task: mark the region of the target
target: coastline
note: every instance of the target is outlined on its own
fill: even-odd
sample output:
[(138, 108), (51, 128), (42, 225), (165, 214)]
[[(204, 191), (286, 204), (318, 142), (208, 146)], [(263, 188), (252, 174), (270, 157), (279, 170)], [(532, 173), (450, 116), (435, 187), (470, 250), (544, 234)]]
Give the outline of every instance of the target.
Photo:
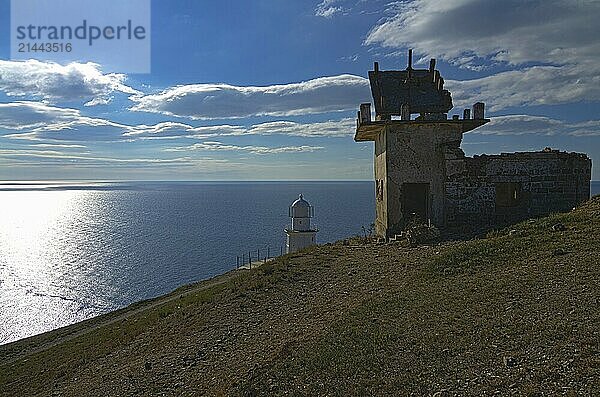
[[(54, 329), (170, 292), (181, 286), (216, 276), (236, 267), (236, 254), (241, 257), (251, 251), (255, 261), (258, 248), (263, 258), (266, 253), (279, 255), (285, 244), (284, 226), (289, 222), (286, 208), (301, 190), (318, 201), (318, 218), (328, 226), (318, 237), (319, 242), (335, 241), (360, 232), (361, 226), (372, 222), (372, 183), (298, 183), (244, 184), (234, 183), (206, 184), (150, 183), (68, 187), (60, 190), (0, 191), (1, 216), (0, 229), (0, 247), (2, 282), (0, 301), (6, 309), (0, 314), (0, 322), (4, 323), (0, 337), (1, 344)], [(330, 200), (331, 196), (342, 196), (343, 200)]]
[(161, 393), (179, 395), (211, 394), (244, 395), (260, 393), (283, 394), (295, 391), (302, 394), (407, 393), (433, 394), (439, 392), (464, 394), (499, 391), (592, 393), (600, 389), (597, 344), (592, 343), (600, 317), (599, 292), (594, 287), (600, 272), (596, 263), (600, 225), (600, 198), (596, 197), (575, 211), (524, 222), (476, 240), (448, 242), (412, 248), (401, 243), (382, 244), (361, 242), (326, 244), (283, 257), (250, 271), (231, 272), (104, 316), (12, 344), (12, 358), (0, 364), (1, 395), (112, 395)]
[(179, 287), (171, 292), (157, 297), (135, 302), (123, 308), (112, 311), (78, 322), (69, 325), (4, 344), (0, 346), (0, 366), (12, 363), (17, 360), (23, 359), (29, 355), (40, 352), (88, 333), (99, 327), (110, 325), (146, 310), (153, 308), (180, 298), (227, 282), (240, 269), (233, 269), (217, 276)]

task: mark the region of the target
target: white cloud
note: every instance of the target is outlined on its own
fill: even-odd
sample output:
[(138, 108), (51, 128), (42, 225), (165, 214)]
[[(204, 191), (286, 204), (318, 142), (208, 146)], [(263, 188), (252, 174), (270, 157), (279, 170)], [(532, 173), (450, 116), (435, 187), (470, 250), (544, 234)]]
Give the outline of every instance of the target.
[(81, 117), (79, 110), (67, 108), (54, 107), (39, 102), (20, 101), (9, 103), (0, 103), (0, 129), (19, 130), (41, 128), (50, 124), (54, 124), (71, 121), (77, 118)]
[(81, 140), (99, 140), (114, 139), (132, 127), (100, 118), (94, 118), (85, 116), (77, 109), (56, 107), (39, 102), (27, 101), (20, 101), (9, 103), (0, 103), (0, 130), (14, 131), (4, 137), (31, 140), (39, 140), (45, 138), (51, 138)]
[[(16, 102), (7, 104), (0, 104), (0, 128), (13, 132), (2, 136), (8, 138), (35, 141), (52, 141), (37, 143), (35, 147), (46, 148), (78, 148), (86, 146), (78, 143), (92, 141), (112, 141), (131, 142), (137, 139), (175, 139), (179, 138), (204, 139), (226, 136), (275, 135), (303, 137), (352, 137), (355, 131), (355, 120), (350, 118), (310, 123), (301, 123), (283, 120), (261, 123), (248, 126), (232, 125), (192, 126), (188, 124), (169, 121), (150, 125), (128, 125), (99, 118), (84, 117), (77, 109), (59, 108), (36, 102)], [(483, 134), (510, 135), (535, 134), (586, 136), (600, 136), (600, 121), (594, 120), (576, 123), (570, 123), (548, 117), (525, 115), (506, 115), (491, 117), (491, 122), (472, 132)], [(225, 150), (245, 151), (257, 154), (313, 151), (323, 149), (318, 146), (289, 146), (277, 148), (250, 146), (224, 145), (218, 142), (203, 142), (195, 145), (172, 148), (171, 151), (206, 150), (210, 151)]]
[(129, 125), (105, 119), (83, 116), (79, 110), (52, 106), (39, 102), (21, 101), (12, 103), (0, 104), (0, 129), (12, 132), (3, 136), (11, 138), (27, 140), (60, 139), (87, 141), (94, 140), (102, 141), (120, 139), (167, 139), (181, 137), (201, 139), (219, 136), (266, 135), (278, 134), (282, 135), (306, 137), (334, 137), (353, 136), (356, 120), (348, 118), (331, 121), (308, 123), (300, 123), (282, 120), (246, 126), (225, 124), (221, 125), (195, 126), (179, 122), (167, 121), (151, 125)]
[(315, 151), (324, 149), (323, 147), (315, 146), (297, 146), (275, 147), (253, 146), (242, 146), (226, 144), (216, 141), (204, 141), (206, 142), (196, 143), (192, 145), (181, 147), (177, 147), (165, 149), (165, 151), (170, 152), (206, 151), (235, 151), (248, 152), (254, 154), (270, 154), (293, 153), (313, 152)]
[(339, 3), (339, 0), (324, 0), (318, 4), (315, 10), (315, 15), (326, 18), (330, 18), (344, 10), (341, 6), (336, 6), (337, 3)]
[(490, 105), (491, 110), (499, 110), (511, 106), (521, 106), (568, 103), (581, 100), (600, 101), (600, 63), (596, 61), (600, 52), (600, 25), (597, 21), (600, 17), (600, 1), (534, 0), (529, 1), (515, 0), (500, 1), (492, 0), (460, 0), (444, 2), (433, 0), (416, 0), (394, 3), (394, 15), (382, 21), (370, 31), (365, 42), (372, 45), (379, 45), (393, 49), (412, 47), (423, 61), (430, 57), (440, 58), (460, 66), (478, 70), (492, 63), (498, 63), (514, 69), (478, 79), (463, 81), (449, 81), (447, 86), (452, 92), (457, 104), (471, 104), (476, 100), (482, 100)]
[(483, 101), (488, 105), (490, 110), (495, 111), (514, 106), (542, 105), (572, 103), (581, 100), (596, 101), (600, 100), (600, 68), (594, 73), (588, 74), (580, 65), (567, 65), (562, 67), (548, 66), (538, 66), (517, 70), (508, 71), (477, 79), (462, 81), (448, 80), (446, 87), (451, 91), (455, 107), (470, 106), (477, 101)]
[(69, 149), (74, 148), (86, 148), (86, 146), (85, 145), (73, 144), (56, 144), (42, 143), (40, 144), (33, 144), (29, 145), (30, 147), (51, 148), (65, 148)]
[(185, 85), (169, 88), (160, 93), (141, 96), (135, 96), (131, 98), (136, 103), (131, 110), (149, 112), (195, 119), (209, 119), (240, 118), (254, 116), (287, 116), (342, 111), (355, 109), (359, 103), (370, 100), (368, 79), (352, 75), (328, 76), (297, 83), (267, 86), (236, 86), (224, 84), (201, 84)]
[(10, 61), (0, 60), (0, 90), (4, 91), (8, 96), (19, 97), (31, 97), (53, 103), (60, 101), (64, 102), (85, 101), (86, 106), (90, 106), (109, 103), (116, 92), (133, 95), (140, 93), (125, 84), (126, 76), (122, 74), (111, 73), (105, 74), (100, 70), (100, 65), (93, 63), (71, 63), (65, 66), (52, 62), (43, 62), (35, 60), (19, 61)]
[(600, 120), (592, 120), (588, 121), (582, 122), (574, 124), (573, 123), (572, 130), (569, 135), (578, 136), (600, 136)]
[(67, 153), (51, 150), (33, 150), (11, 149), (0, 149), (0, 158), (17, 158), (21, 157), (30, 158), (36, 158), (53, 160), (68, 161), (71, 163), (91, 164), (100, 164), (104, 163), (114, 165), (172, 165), (176, 166), (195, 165), (218, 164), (228, 163), (228, 160), (222, 159), (181, 157), (177, 158), (123, 158), (94, 156), (87, 153)]
[(495, 135), (523, 135), (527, 134), (542, 135), (560, 135), (583, 136), (600, 136), (600, 120), (593, 120), (589, 121), (572, 123), (543, 116), (521, 115), (508, 115), (502, 116), (492, 117), (489, 123), (472, 131), (468, 134)]
[(184, 137), (204, 139), (212, 137), (223, 136), (264, 135), (282, 135), (304, 137), (341, 137), (354, 136), (356, 121), (348, 117), (341, 120), (309, 123), (303, 123), (281, 120), (256, 124), (247, 127), (238, 125), (218, 125), (194, 127), (189, 124), (168, 122), (150, 126), (141, 125), (137, 126), (132, 126), (125, 136), (140, 136), (148, 138), (158, 138)]
[(391, 48), (413, 47), (425, 56), (439, 57), (466, 65), (477, 64), (477, 58), (491, 58), (516, 64), (533, 61), (563, 64), (574, 62), (579, 63), (595, 58), (600, 51), (600, 42), (596, 39), (600, 34), (600, 26), (597, 22), (600, 12), (600, 3), (595, 1), (537, 0), (525, 1), (519, 0), (460, 0), (441, 2), (434, 0), (416, 0), (409, 2), (397, 2), (394, 15), (376, 26), (368, 33), (366, 44), (379, 44)]
[(288, 121), (277, 121), (258, 124), (251, 126), (246, 132), (247, 134), (264, 135), (282, 134), (291, 136), (312, 137), (345, 137), (354, 135), (356, 126), (356, 121), (350, 118), (346, 118), (338, 121), (330, 121), (310, 123), (300, 123)]
[(229, 125), (224, 125), (204, 126), (194, 127), (187, 124), (175, 122), (163, 122), (153, 125), (141, 125), (131, 126), (126, 133), (122, 134), (125, 136), (142, 136), (155, 138), (160, 137), (165, 138), (186, 136), (189, 137), (206, 137), (222, 135), (242, 135), (247, 131), (243, 126)]

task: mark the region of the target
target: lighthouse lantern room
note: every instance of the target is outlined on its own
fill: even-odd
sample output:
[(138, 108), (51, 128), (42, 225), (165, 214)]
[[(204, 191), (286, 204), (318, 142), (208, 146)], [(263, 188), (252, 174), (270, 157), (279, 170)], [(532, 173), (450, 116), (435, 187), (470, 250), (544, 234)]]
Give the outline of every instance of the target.
[(293, 253), (312, 245), (316, 245), (316, 233), (319, 231), (315, 228), (311, 227), (311, 219), (314, 215), (314, 208), (304, 199), (302, 194), (300, 194), (298, 199), (289, 207), (289, 215), (291, 219), (291, 228), (286, 228), (285, 232), (287, 236), (286, 249), (286, 253)]

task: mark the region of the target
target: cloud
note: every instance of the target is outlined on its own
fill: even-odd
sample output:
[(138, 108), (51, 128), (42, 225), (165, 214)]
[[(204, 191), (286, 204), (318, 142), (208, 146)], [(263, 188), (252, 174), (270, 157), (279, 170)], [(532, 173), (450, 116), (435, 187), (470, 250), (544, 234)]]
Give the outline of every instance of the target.
[(311, 152), (324, 149), (323, 147), (315, 146), (297, 146), (275, 147), (253, 146), (242, 146), (226, 144), (216, 141), (204, 141), (206, 142), (197, 143), (189, 146), (168, 148), (164, 151), (171, 152), (205, 151), (239, 151), (262, 155), (267, 154), (296, 153)]
[(226, 124), (222, 125), (204, 126), (195, 127), (182, 123), (165, 122), (150, 126), (141, 125), (132, 127), (123, 135), (133, 137), (138, 136), (154, 138), (163, 137), (163, 138), (180, 137), (196, 138), (200, 139), (221, 136), (266, 135), (282, 135), (304, 137), (341, 137), (354, 136), (356, 121), (350, 118), (345, 118), (341, 120), (309, 123), (303, 123), (281, 120), (256, 124), (248, 126), (232, 125)]
[(588, 74), (580, 65), (568, 65), (563, 67), (547, 66), (538, 66), (517, 70), (508, 71), (477, 79), (462, 81), (448, 80), (446, 86), (452, 93), (454, 104), (457, 108), (464, 106), (468, 107), (477, 101), (484, 101), (493, 112), (509, 107), (518, 106), (545, 105), (570, 103), (582, 100), (593, 101), (600, 101), (600, 67), (596, 73)]
[(535, 0), (525, 2), (518, 0), (459, 0), (444, 2), (433, 0), (417, 0), (409, 2), (395, 2), (394, 15), (375, 26), (369, 33), (366, 40), (366, 44), (377, 44), (392, 48), (413, 47), (423, 55), (443, 58), (464, 65), (477, 65), (480, 57), (515, 64), (527, 63), (531, 61), (564, 64), (573, 62), (578, 63), (595, 59), (600, 50), (600, 42), (596, 39), (600, 34), (600, 25), (596, 22), (600, 14), (600, 3), (592, 1)]
[(201, 84), (185, 85), (169, 88), (160, 93), (131, 97), (136, 104), (130, 109), (140, 111), (197, 119), (212, 119), (241, 118), (255, 116), (289, 116), (342, 111), (355, 109), (358, 103), (370, 100), (369, 84), (366, 78), (347, 74), (336, 76), (318, 78), (298, 83), (267, 86), (236, 86), (224, 84)]
[(77, 109), (57, 107), (38, 102), (28, 101), (19, 101), (10, 103), (0, 103), (0, 130), (6, 130), (14, 132), (3, 136), (16, 139), (37, 140), (46, 138), (80, 140), (102, 140), (113, 139), (118, 136), (132, 127), (101, 118), (94, 118), (85, 116)]
[(41, 144), (33, 144), (29, 145), (30, 147), (51, 148), (65, 148), (69, 149), (74, 148), (84, 148), (88, 147), (84, 145), (72, 144), (49, 144), (43, 143)]
[(79, 110), (67, 108), (54, 107), (39, 102), (20, 101), (9, 103), (0, 103), (0, 129), (19, 130), (41, 128), (50, 124), (56, 124), (71, 121), (77, 118), (81, 117)]
[(361, 57), (357, 54), (352, 54), (354, 55), (344, 56), (339, 58), (340, 61), (355, 62)]
[(17, 97), (31, 97), (52, 103), (61, 102), (85, 101), (85, 105), (90, 106), (109, 103), (115, 93), (121, 93), (133, 95), (141, 93), (125, 84), (126, 75), (113, 73), (105, 74), (100, 70), (100, 65), (93, 63), (71, 63), (65, 66), (52, 62), (43, 62), (35, 60), (19, 61), (10, 61), (0, 60), (0, 90), (4, 91), (8, 96)]
[(144, 165), (145, 166), (151, 165), (170, 166), (191, 166), (228, 163), (230, 161), (222, 159), (181, 157), (175, 158), (123, 158), (95, 156), (88, 153), (66, 153), (58, 151), (46, 150), (0, 149), (0, 158), (14, 159), (23, 158), (27, 158), (44, 159), (56, 161), (57, 160), (64, 164), (65, 163), (81, 165), (96, 165), (109, 164), (112, 166)]
[(411, 2), (396, 2), (392, 8), (393, 15), (377, 24), (368, 34), (365, 43), (395, 49), (413, 47), (422, 60), (432, 57), (441, 58), (462, 67), (480, 70), (494, 64), (513, 69), (477, 79), (464, 81), (448, 81), (448, 87), (459, 104), (471, 104), (476, 100), (483, 100), (495, 111), (512, 106), (559, 104), (581, 101), (600, 101), (600, 65), (597, 61), (597, 56), (600, 52), (600, 24), (596, 23), (600, 15), (600, 2), (589, 1), (533, 0), (526, 2), (519, 0), (496, 1), (492, 0), (460, 0), (445, 2), (433, 0), (416, 0)]
[(39, 102), (21, 101), (0, 105), (0, 129), (11, 132), (3, 137), (26, 140), (58, 139), (76, 141), (97, 141), (135, 139), (166, 139), (182, 137), (201, 139), (219, 136), (265, 135), (282, 135), (306, 137), (334, 137), (353, 136), (356, 120), (349, 118), (338, 120), (309, 123), (301, 123), (282, 120), (256, 124), (248, 126), (224, 124), (218, 125), (194, 126), (184, 123), (169, 121), (162, 122), (152, 125), (129, 125), (105, 119), (84, 116), (78, 109), (56, 107)]
[(600, 120), (592, 120), (588, 121), (582, 122), (574, 124), (573, 123), (572, 130), (569, 135), (578, 136), (600, 136)]
[[(76, 109), (60, 108), (37, 102), (16, 102), (7, 104), (0, 104), (0, 128), (12, 132), (2, 136), (8, 138), (42, 142), (28, 145), (43, 148), (83, 148), (87, 146), (76, 143), (92, 141), (115, 142), (131, 142), (138, 139), (171, 139), (184, 138), (201, 140), (229, 136), (264, 136), (275, 135), (311, 138), (333, 137), (338, 138), (352, 137), (355, 131), (355, 119), (349, 118), (309, 123), (301, 123), (283, 120), (255, 124), (247, 126), (226, 124), (222, 125), (196, 126), (171, 121), (167, 121), (151, 125), (129, 125), (98, 118), (85, 117)], [(492, 117), (491, 122), (472, 132), (482, 134), (507, 135), (538, 134), (547, 135), (600, 136), (600, 121), (594, 120), (575, 123), (570, 123), (548, 117), (527, 115), (505, 115)], [(196, 150), (219, 151), (244, 151), (256, 154), (305, 152), (324, 149), (319, 146), (289, 146), (277, 148), (258, 146), (239, 146), (207, 141), (193, 145), (171, 148), (170, 151), (191, 151)]]
[(292, 136), (311, 137), (339, 137), (354, 136), (356, 125), (356, 120), (349, 118), (345, 118), (338, 121), (330, 121), (310, 123), (300, 123), (288, 121), (278, 121), (256, 124), (250, 127), (246, 132), (247, 134), (264, 135), (269, 135), (280, 134)]
[(124, 136), (136, 137), (136, 136), (156, 138), (187, 137), (208, 137), (222, 135), (243, 135), (246, 131), (245, 127), (233, 125), (224, 125), (204, 126), (194, 127), (187, 124), (175, 122), (163, 122), (153, 125), (142, 125), (130, 126)]
[(315, 10), (315, 16), (318, 16), (326, 18), (330, 18), (339, 13), (343, 11), (342, 7), (334, 5), (339, 2), (339, 0), (324, 0), (318, 4)]
[(582, 122), (571, 123), (543, 116), (521, 115), (494, 116), (489, 123), (468, 133), (470, 134), (493, 135), (523, 135), (527, 134), (544, 135), (559, 135), (582, 136), (600, 136), (600, 120), (594, 120)]

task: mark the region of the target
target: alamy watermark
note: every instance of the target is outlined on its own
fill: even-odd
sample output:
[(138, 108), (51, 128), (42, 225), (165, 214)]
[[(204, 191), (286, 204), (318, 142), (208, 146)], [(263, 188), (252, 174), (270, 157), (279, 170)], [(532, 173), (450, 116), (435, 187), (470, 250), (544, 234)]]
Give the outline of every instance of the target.
[(151, 57), (151, 32), (150, 25), (151, 17), (150, 0), (11, 0), (11, 59), (16, 60), (36, 59), (44, 61), (69, 62), (93, 62), (101, 65), (108, 70), (129, 73), (149, 73)]

